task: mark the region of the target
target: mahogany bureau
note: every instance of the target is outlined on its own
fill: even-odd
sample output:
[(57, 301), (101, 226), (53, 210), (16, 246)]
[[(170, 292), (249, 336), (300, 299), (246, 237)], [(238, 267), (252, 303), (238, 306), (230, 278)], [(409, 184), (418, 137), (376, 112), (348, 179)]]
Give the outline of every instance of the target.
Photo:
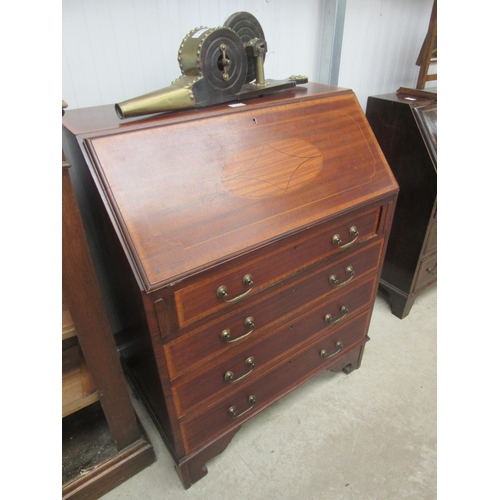
[(398, 187), (353, 92), (349, 90), (311, 83), (306, 86), (247, 101), (238, 106), (223, 105), (120, 122), (111, 106), (66, 111), (63, 136), (88, 226), (122, 360), (174, 459), (177, 471), (185, 489), (207, 473), (205, 461), (222, 452), (243, 423), (324, 369), (347, 372), (360, 367), (398, 191)]
[(392, 313), (401, 319), (405, 318), (410, 312), (416, 298), (429, 287), (437, 283), (437, 91), (401, 88), (395, 93), (369, 97), (367, 102), (366, 117), (400, 187), (397, 207), (395, 211), (391, 232), (380, 281), (380, 287), (389, 298)]

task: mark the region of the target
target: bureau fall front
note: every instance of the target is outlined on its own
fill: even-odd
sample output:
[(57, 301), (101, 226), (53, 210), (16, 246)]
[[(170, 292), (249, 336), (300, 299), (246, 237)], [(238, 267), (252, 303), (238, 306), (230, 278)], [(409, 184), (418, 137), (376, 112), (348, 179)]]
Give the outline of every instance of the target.
[(186, 488), (208, 473), (204, 463), (225, 449), (242, 424), (324, 369), (348, 372), (360, 367), (398, 191), (398, 187), (352, 90), (311, 83), (276, 94), (248, 100), (241, 106), (218, 105), (211, 108), (119, 121), (112, 106), (67, 111), (64, 121), (65, 151), (73, 166), (74, 181), (108, 301), (108, 307), (124, 366), (150, 413), (172, 455), (179, 477)]

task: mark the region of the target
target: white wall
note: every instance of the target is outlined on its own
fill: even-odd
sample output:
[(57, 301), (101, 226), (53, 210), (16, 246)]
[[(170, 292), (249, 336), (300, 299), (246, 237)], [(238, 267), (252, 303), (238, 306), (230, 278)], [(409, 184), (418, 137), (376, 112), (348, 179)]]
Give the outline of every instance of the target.
[[(229, 15), (239, 11), (247, 11), (255, 15), (263, 27), (269, 50), (266, 58), (265, 73), (267, 78), (282, 79), (294, 74), (306, 74), (310, 81), (319, 81), (325, 6), (336, 4), (333, 0), (62, 0), (63, 75), (62, 98), (73, 108), (114, 103), (168, 86), (181, 73), (176, 60), (180, 42), (191, 29), (201, 26), (220, 27)], [(415, 87), (419, 69), (415, 63), (427, 30), (433, 0), (347, 0), (338, 85), (354, 90), (364, 110), (368, 96), (397, 91), (400, 86)]]
[(69, 0), (62, 0), (63, 75), (62, 98), (73, 108), (77, 108), (114, 103), (165, 87), (181, 74), (177, 61), (177, 54), (181, 41), (190, 30), (200, 26), (219, 27), (233, 13), (243, 11), (252, 12), (262, 25), (268, 45), (265, 67), (266, 78), (283, 79), (295, 74), (306, 74), (311, 81), (318, 81), (324, 4), (324, 0)]
[[(347, 0), (338, 86), (353, 88), (363, 109), (365, 109), (368, 96), (394, 92), (401, 86), (415, 88), (419, 70), (415, 63), (427, 32), (432, 8), (433, 0)], [(426, 87), (436, 86), (436, 82), (428, 82)]]

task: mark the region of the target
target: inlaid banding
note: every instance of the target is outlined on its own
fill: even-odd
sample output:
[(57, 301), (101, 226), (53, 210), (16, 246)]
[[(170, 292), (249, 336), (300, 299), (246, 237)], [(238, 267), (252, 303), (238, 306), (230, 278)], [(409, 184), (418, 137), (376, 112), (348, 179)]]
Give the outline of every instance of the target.
[(226, 163), (222, 171), (222, 183), (227, 190), (236, 195), (251, 198), (259, 198), (279, 196), (298, 189), (304, 186), (317, 176), (323, 166), (323, 159), (319, 150), (307, 142), (299, 140), (279, 140), (257, 145), (235, 154)]

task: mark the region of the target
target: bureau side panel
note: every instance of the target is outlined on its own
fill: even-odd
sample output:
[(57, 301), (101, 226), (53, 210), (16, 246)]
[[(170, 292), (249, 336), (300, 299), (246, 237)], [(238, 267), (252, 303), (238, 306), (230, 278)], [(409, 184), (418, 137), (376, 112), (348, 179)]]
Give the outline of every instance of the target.
[(410, 105), (394, 101), (371, 97), (368, 100), (366, 115), (379, 144), (398, 182), (400, 190), (381, 278), (403, 291), (410, 293), (415, 271), (419, 263), (422, 247), (436, 197), (437, 185), (437, 176), (413, 115)]

